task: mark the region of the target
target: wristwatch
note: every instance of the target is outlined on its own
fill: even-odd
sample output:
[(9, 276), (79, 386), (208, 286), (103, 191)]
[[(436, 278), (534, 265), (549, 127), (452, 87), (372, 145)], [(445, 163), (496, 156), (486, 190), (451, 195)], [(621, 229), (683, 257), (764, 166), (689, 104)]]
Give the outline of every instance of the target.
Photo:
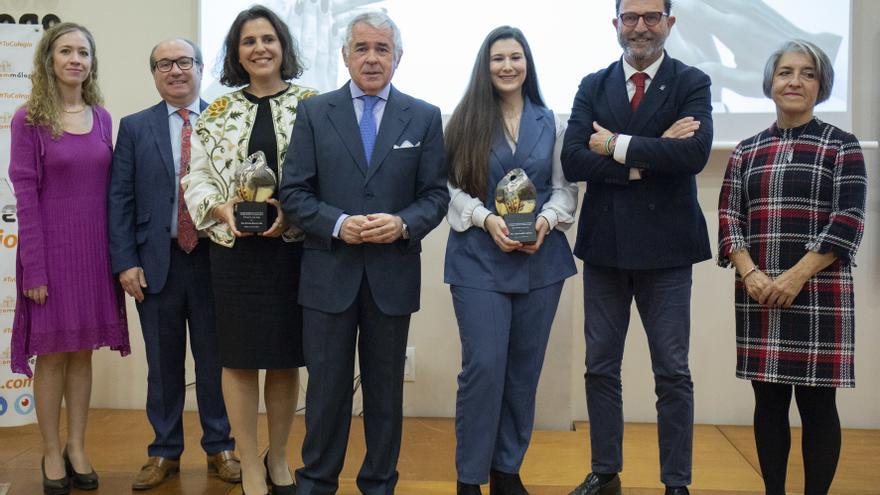
[(401, 237), (402, 239), (406, 240), (410, 239), (410, 236), (407, 224), (402, 222)]

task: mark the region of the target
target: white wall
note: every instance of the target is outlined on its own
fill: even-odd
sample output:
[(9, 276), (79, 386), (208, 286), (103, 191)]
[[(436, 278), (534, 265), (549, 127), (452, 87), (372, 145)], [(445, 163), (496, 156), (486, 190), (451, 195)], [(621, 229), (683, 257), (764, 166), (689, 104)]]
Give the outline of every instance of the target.
[[(100, 80), (107, 99), (107, 106), (115, 119), (151, 105), (158, 100), (146, 63), (150, 48), (160, 39), (181, 34), (197, 40), (197, 5), (195, 0), (154, 0), (147, 2), (100, 0), (38, 0), (16, 4), (22, 8), (50, 8), (64, 20), (80, 21), (89, 27), (96, 37), (101, 68)], [(732, 272), (705, 261), (695, 267), (694, 281), (691, 367), (696, 389), (696, 419), (698, 423), (750, 424), (753, 401), (748, 383), (734, 378), (735, 359)], [(460, 347), (448, 289), (441, 281), (447, 226), (443, 224), (427, 238), (423, 255), (422, 310), (413, 317), (409, 344), (416, 347), (417, 381), (405, 385), (405, 413), (414, 416), (454, 416), (456, 377), (460, 364)], [(880, 361), (874, 357), (880, 346), (880, 310), (875, 302), (880, 300), (880, 210), (877, 174), (878, 151), (866, 151), (870, 181), (866, 233), (857, 261), (856, 279), (857, 331), (856, 367), (858, 388), (839, 392), (839, 403), (843, 425), (849, 427), (880, 428)], [(583, 379), (582, 293), (580, 277), (573, 277), (566, 285), (556, 319), (538, 395), (538, 427), (565, 429), (573, 420), (586, 419)], [(880, 45), (880, 1), (853, 0), (853, 75), (854, 133), (863, 140), (880, 140), (880, 93), (875, 86), (880, 77), (880, 62), (875, 55)], [(129, 316), (133, 354), (125, 360), (106, 350), (96, 353), (93, 404), (97, 407), (142, 408), (145, 400), (146, 368), (139, 327), (132, 304)], [(624, 402), (627, 421), (655, 421), (653, 385), (643, 328), (634, 311), (624, 366)], [(717, 196), (728, 153), (716, 151), (698, 181), (700, 199), (714, 240), (717, 233)]]

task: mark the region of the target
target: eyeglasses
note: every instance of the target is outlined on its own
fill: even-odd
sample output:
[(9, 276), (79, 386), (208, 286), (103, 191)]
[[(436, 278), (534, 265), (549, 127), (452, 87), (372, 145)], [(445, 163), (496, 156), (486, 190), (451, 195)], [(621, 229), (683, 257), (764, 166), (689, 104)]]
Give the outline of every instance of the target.
[(618, 17), (625, 27), (635, 27), (638, 23), (640, 18), (644, 21), (645, 25), (651, 27), (657, 25), (664, 16), (668, 16), (668, 14), (664, 12), (648, 12), (643, 14), (639, 14), (626, 12), (618, 14)]
[(172, 70), (173, 65), (177, 65), (180, 70), (188, 70), (193, 67), (195, 60), (191, 57), (181, 57), (175, 60), (163, 59), (154, 62), (153, 68), (161, 72), (168, 72)]

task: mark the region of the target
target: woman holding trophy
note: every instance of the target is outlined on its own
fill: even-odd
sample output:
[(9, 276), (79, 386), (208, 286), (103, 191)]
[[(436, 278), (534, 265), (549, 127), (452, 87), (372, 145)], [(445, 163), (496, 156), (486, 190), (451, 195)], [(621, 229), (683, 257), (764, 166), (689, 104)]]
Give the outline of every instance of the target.
[(535, 394), (552, 323), (565, 279), (577, 273), (570, 248), (562, 231), (573, 225), (577, 199), (577, 186), (565, 182), (559, 156), (565, 126), (543, 103), (529, 46), (521, 30), (503, 25), (489, 33), (479, 51), (466, 93), (446, 127), (445, 138), (449, 167), (450, 204), (447, 218), (451, 227), (445, 259), (445, 282), (450, 284), (462, 345), (462, 362), (456, 408), (456, 463), (459, 494), (480, 494), (480, 484), (491, 482), (491, 494), (526, 494), (518, 473), (531, 436), (535, 410)]
[[(212, 241), (210, 253), (225, 404), (241, 458), (243, 492), (248, 494), (295, 493), (295, 487), (286, 459), (286, 447), (298, 398), (298, 367), (303, 366), (301, 309), (297, 302), (302, 231), (287, 221), (275, 197), (278, 183), (299, 101), (316, 93), (288, 82), (303, 72), (296, 45), (286, 25), (273, 11), (258, 5), (241, 12), (234, 21), (226, 38), (221, 84), (244, 88), (220, 97), (204, 110), (194, 127), (189, 174), (182, 180), (186, 202), (197, 229), (207, 232)], [(257, 425), (260, 369), (265, 369), (264, 394), (269, 433), (268, 455), (260, 462), (257, 444)]]

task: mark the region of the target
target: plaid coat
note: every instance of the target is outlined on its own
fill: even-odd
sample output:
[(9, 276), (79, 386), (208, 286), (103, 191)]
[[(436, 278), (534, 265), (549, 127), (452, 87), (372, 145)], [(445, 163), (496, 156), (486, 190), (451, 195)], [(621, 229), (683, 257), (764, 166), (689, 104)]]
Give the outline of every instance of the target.
[(803, 126), (791, 129), (779, 129), (776, 125), (740, 143), (733, 152), (728, 164), (719, 199), (719, 266), (730, 266), (729, 253), (746, 248), (760, 270), (775, 278), (796, 264), (808, 250), (822, 253), (833, 252), (838, 259), (807, 281), (789, 309), (765, 307), (750, 298), (738, 274), (735, 279), (735, 300), (737, 343), (737, 378), (806, 386), (854, 387), (854, 298), (851, 268), (863, 231), (867, 180), (863, 156), (857, 138), (815, 118)]

